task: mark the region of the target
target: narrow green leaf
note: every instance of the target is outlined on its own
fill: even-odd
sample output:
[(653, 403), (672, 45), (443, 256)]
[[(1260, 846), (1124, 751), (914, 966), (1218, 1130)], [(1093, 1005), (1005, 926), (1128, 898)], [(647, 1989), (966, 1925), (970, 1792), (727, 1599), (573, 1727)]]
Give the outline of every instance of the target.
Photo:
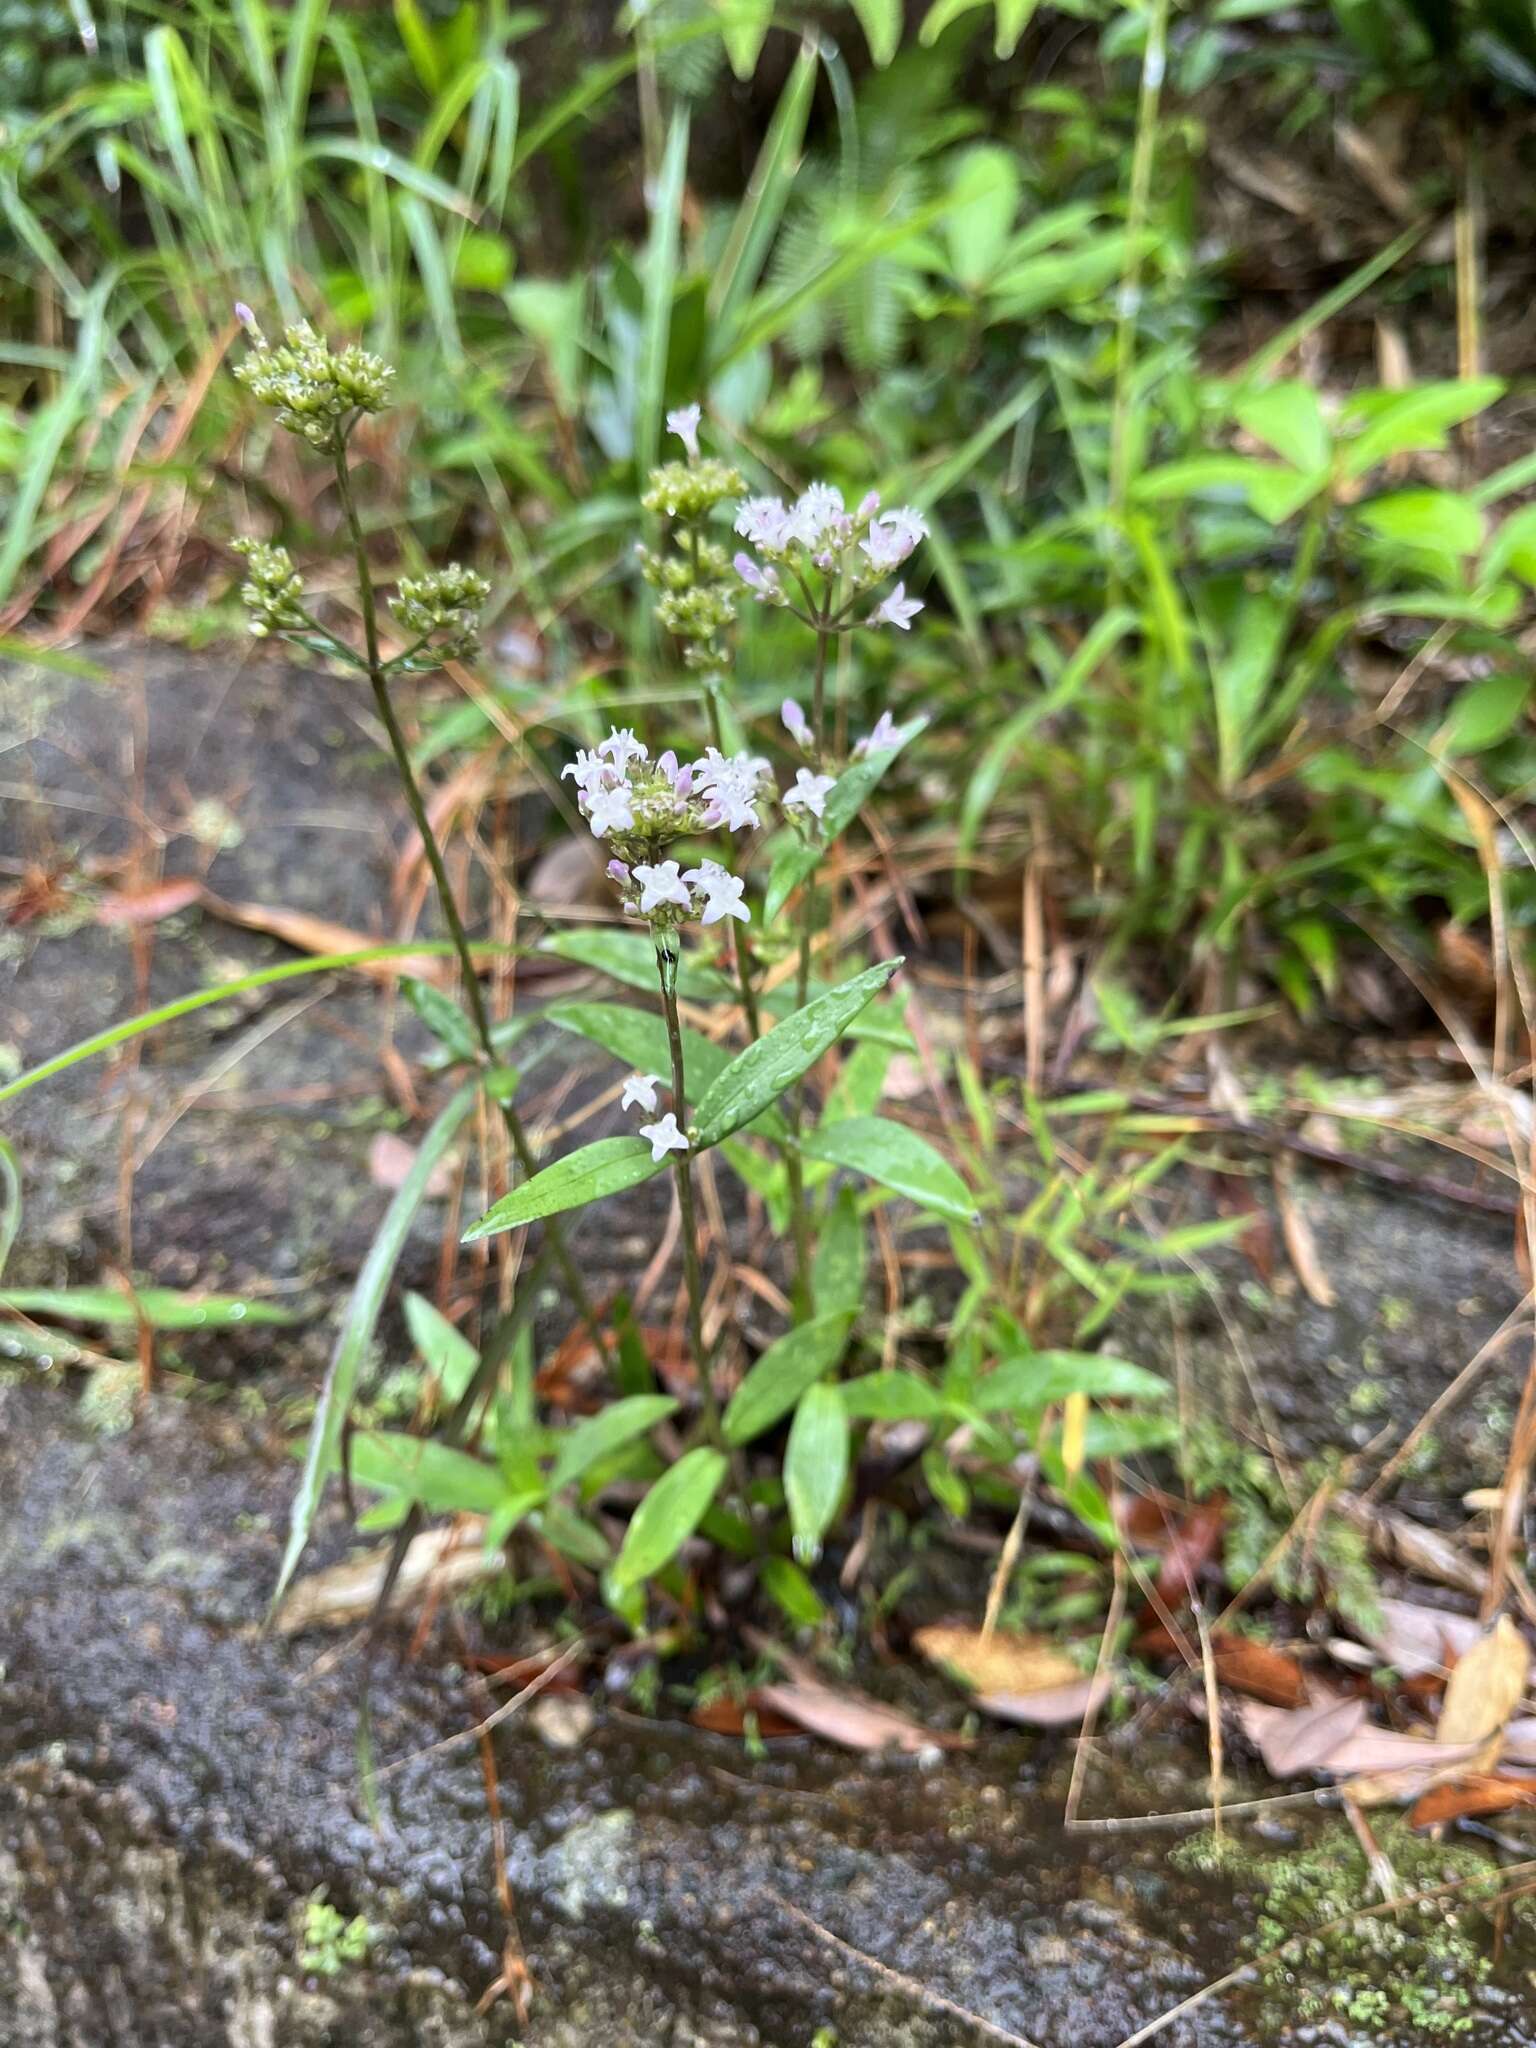
[(500, 1200), (464, 1234), (462, 1242), (474, 1241), (602, 1198), (645, 1182), (664, 1170), (665, 1161), (652, 1161), (650, 1144), (635, 1134), (596, 1141), (546, 1167)]
[[(557, 932), (541, 942), (537, 950), (601, 972), (626, 985), (654, 995), (658, 987), (655, 945), (648, 934), (607, 928), (591, 928)], [(684, 951), (678, 963), (677, 992), (688, 1001), (710, 1001), (731, 995), (732, 985), (726, 976)]]
[[(578, 1000), (562, 1000), (548, 1005), (543, 1014), (548, 1021), (589, 1040), (635, 1071), (670, 1077), (670, 1047), (664, 1018), (660, 1014), (642, 1011), (626, 1005)], [(731, 1051), (687, 1027), (683, 1028), (684, 1071), (690, 1099), (695, 1100), (731, 1065)]]
[(21, 1224), (23, 1195), (21, 1179), (14, 1150), (8, 1141), (0, 1137), (0, 1274), (2, 1274)]
[(359, 1273), (344, 1316), (310, 1432), (299, 1486), (290, 1515), (289, 1532), (271, 1604), (275, 1611), (305, 1548), (328, 1474), (334, 1467), (338, 1441), (360, 1369), (372, 1343), (384, 1297), (419, 1206), (426, 1198), (431, 1178), (475, 1103), (478, 1090), (472, 1083), (458, 1090), (431, 1125), (402, 1184), (392, 1198)]
[(456, 1404), (468, 1387), (479, 1364), (479, 1354), (473, 1344), (426, 1298), (409, 1290), (404, 1297), (404, 1312), (408, 1330), (419, 1357), (438, 1383), (446, 1406)]
[(719, 1143), (762, 1113), (834, 1043), (850, 1022), (890, 980), (903, 963), (899, 955), (850, 979), (781, 1022), (737, 1056), (705, 1092), (694, 1114), (697, 1149)]
[(137, 1328), (142, 1320), (152, 1328), (177, 1331), (248, 1326), (282, 1326), (295, 1322), (294, 1314), (275, 1305), (223, 1294), (193, 1294), (155, 1286), (130, 1291), (102, 1285), (54, 1288), (26, 1288), (0, 1292), (0, 1310), (41, 1318), (60, 1318), (107, 1328)]
[(972, 1404), (983, 1414), (1009, 1409), (1029, 1411), (1041, 1409), (1076, 1393), (1098, 1398), (1166, 1399), (1171, 1390), (1167, 1380), (1126, 1360), (1090, 1353), (1048, 1351), (1020, 1354), (1004, 1361), (976, 1384)]
[[(812, 1274), (812, 1298), (819, 1316), (838, 1314), (857, 1315), (864, 1303), (868, 1251), (865, 1227), (852, 1187), (841, 1188), (817, 1235)], [(872, 1048), (882, 1054), (884, 1048)]]
[(763, 1353), (738, 1386), (725, 1411), (722, 1426), (726, 1441), (733, 1446), (747, 1443), (772, 1426), (795, 1405), (805, 1391), (838, 1364), (854, 1320), (847, 1311), (821, 1315), (788, 1331)]
[(804, 1572), (790, 1559), (780, 1556), (769, 1556), (761, 1565), (760, 1578), (764, 1590), (795, 1628), (818, 1628), (828, 1619), (827, 1609)]
[(647, 1432), (676, 1411), (680, 1403), (670, 1396), (639, 1394), (611, 1402), (597, 1414), (560, 1433), (549, 1481), (549, 1492), (558, 1492), (597, 1464)]
[(619, 1594), (643, 1584), (670, 1561), (693, 1533), (711, 1503), (725, 1475), (728, 1462), (722, 1453), (702, 1445), (688, 1452), (652, 1486), (629, 1523), (610, 1577)]
[[(348, 1449), (351, 1475), (362, 1485), (402, 1496), (433, 1513), (493, 1514), (506, 1498), (506, 1485), (499, 1471), (488, 1462), (435, 1440), (398, 1432), (363, 1431), (354, 1436)], [(334, 1468), (339, 1468), (339, 1451)]]
[(850, 1426), (836, 1387), (823, 1384), (813, 1385), (800, 1401), (791, 1428), (785, 1456), (784, 1484), (796, 1560), (805, 1565), (814, 1564), (820, 1554), (822, 1541), (839, 1508), (847, 1480), (850, 1458)]
[(976, 1202), (962, 1178), (930, 1142), (901, 1124), (879, 1117), (852, 1117), (813, 1132), (803, 1141), (803, 1150), (810, 1157), (857, 1171), (937, 1214), (956, 1221), (971, 1222), (976, 1216)]
[(843, 1382), (838, 1390), (846, 1413), (852, 1419), (893, 1420), (935, 1420), (946, 1412), (944, 1400), (935, 1389), (914, 1374), (900, 1369), (869, 1373), (854, 1380)]
[(401, 991), (410, 1006), (456, 1062), (475, 1062), (479, 1055), (479, 1045), (469, 1019), (461, 1007), (442, 991), (417, 977), (406, 975), (400, 978)]
[(872, 58), (877, 67), (883, 68), (893, 59), (899, 46), (903, 16), (902, 0), (851, 0), (852, 7), (862, 26)]

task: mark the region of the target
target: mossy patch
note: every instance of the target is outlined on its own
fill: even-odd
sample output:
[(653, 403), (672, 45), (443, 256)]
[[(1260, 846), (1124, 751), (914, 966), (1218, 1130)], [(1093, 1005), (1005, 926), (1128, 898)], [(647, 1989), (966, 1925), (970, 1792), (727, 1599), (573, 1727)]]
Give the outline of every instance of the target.
[[(1257, 1964), (1255, 1979), (1267, 2024), (1340, 2022), (1387, 2040), (1457, 2039), (1474, 2031), (1477, 1991), (1494, 1976), (1488, 1907), (1501, 1890), (1501, 1872), (1473, 1848), (1435, 1842), (1414, 1832), (1402, 1817), (1372, 1818), (1376, 1840), (1396, 1874), (1400, 1905), (1380, 1910), (1362, 1849), (1343, 1820), (1332, 1823), (1303, 1849), (1280, 1855), (1257, 1853), (1239, 1837), (1202, 1834), (1176, 1847), (1171, 1860), (1180, 1868), (1222, 1880), (1252, 1895), (1256, 1915), (1243, 1949)], [(1528, 1939), (1536, 1933), (1536, 1901), (1514, 1900), (1508, 1933)]]

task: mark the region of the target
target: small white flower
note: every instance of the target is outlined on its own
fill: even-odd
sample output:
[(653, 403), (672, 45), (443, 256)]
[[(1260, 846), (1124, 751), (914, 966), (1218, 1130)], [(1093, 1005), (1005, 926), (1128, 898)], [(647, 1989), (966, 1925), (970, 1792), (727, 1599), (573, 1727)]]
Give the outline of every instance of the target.
[(845, 537), (845, 530), (849, 524), (841, 493), (835, 486), (820, 482), (811, 484), (797, 500), (786, 522), (786, 534), (812, 550), (820, 548), (829, 540)]
[(813, 736), (811, 729), (798, 702), (786, 697), (781, 706), (781, 719), (786, 729), (798, 745), (805, 749), (812, 744)]
[(754, 545), (775, 552), (784, 545), (788, 515), (782, 500), (776, 497), (760, 497), (744, 501), (738, 509), (733, 530)]
[(596, 752), (610, 761), (617, 772), (622, 775), (631, 760), (644, 761), (648, 759), (648, 748), (638, 740), (632, 730), (613, 728), (606, 740), (599, 743)]
[(904, 583), (898, 582), (893, 590), (869, 617), (867, 623), (873, 626), (890, 624), (905, 632), (910, 630), (911, 619), (924, 608), (922, 601), (906, 598), (904, 594)]
[(750, 923), (750, 909), (741, 901), (745, 884), (741, 878), (732, 876), (721, 864), (712, 860), (703, 860), (697, 868), (688, 871), (684, 878), (694, 889), (696, 896), (703, 899), (704, 907), (701, 922), (707, 926), (729, 917)]
[(803, 767), (797, 771), (795, 784), (783, 797), (783, 808), (802, 807), (819, 819), (823, 816), (827, 796), (835, 786), (835, 778), (829, 775), (815, 773)]
[(613, 788), (595, 787), (584, 792), (588, 819), (594, 836), (601, 838), (612, 830), (625, 830), (633, 827), (635, 821), (629, 789), (621, 784)]
[(688, 1151), (688, 1140), (678, 1126), (675, 1113), (670, 1111), (656, 1122), (640, 1126), (640, 1135), (651, 1143), (653, 1163), (659, 1163), (669, 1151)]
[(597, 753), (579, 749), (575, 761), (567, 764), (562, 768), (560, 779), (573, 778), (581, 792), (589, 795), (606, 785), (609, 774), (609, 764)]
[(743, 753), (727, 757), (711, 746), (703, 761), (694, 765), (694, 786), (711, 798), (704, 822), (711, 825), (724, 823), (731, 832), (761, 823), (756, 807), (761, 778), (769, 766), (763, 759)]
[(862, 546), (874, 570), (884, 573), (898, 567), (927, 535), (928, 529), (922, 516), (912, 508), (900, 508), (873, 520)]
[(856, 744), (853, 751), (855, 757), (860, 758), (871, 752), (879, 751), (896, 744), (900, 737), (900, 730), (888, 709), (881, 713), (873, 730)]
[(771, 566), (764, 569), (742, 550), (734, 556), (733, 565), (739, 578), (761, 600), (776, 601), (783, 595), (777, 570)]
[(641, 885), (639, 908), (642, 915), (648, 915), (663, 904), (670, 902), (686, 909), (692, 907), (689, 894), (680, 877), (679, 864), (675, 859), (655, 864), (636, 864), (632, 875)]
[(621, 1108), (627, 1110), (638, 1104), (645, 1111), (654, 1115), (658, 1109), (656, 1090), (661, 1076), (635, 1073), (629, 1076), (624, 1085), (621, 1098)]
[(696, 462), (699, 458), (698, 429), (701, 417), (701, 408), (696, 402), (687, 406), (669, 411), (666, 416), (667, 429), (682, 441), (689, 460)]

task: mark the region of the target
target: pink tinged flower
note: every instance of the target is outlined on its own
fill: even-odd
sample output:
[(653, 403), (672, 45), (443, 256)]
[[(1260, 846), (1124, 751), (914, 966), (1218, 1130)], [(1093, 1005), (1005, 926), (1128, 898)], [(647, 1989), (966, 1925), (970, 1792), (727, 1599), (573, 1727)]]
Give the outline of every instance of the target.
[(797, 500), (785, 523), (788, 536), (815, 551), (826, 540), (837, 536), (848, 524), (841, 492), (834, 486), (820, 482), (811, 484)]
[(654, 765), (658, 773), (664, 776), (670, 781), (675, 781), (678, 771), (678, 759), (674, 750), (668, 748), (657, 760)]
[(827, 796), (835, 786), (835, 778), (829, 775), (814, 773), (803, 767), (797, 771), (795, 784), (783, 797), (783, 808), (802, 807), (819, 819), (823, 816)]
[(873, 626), (890, 624), (903, 631), (909, 631), (912, 618), (925, 607), (920, 600), (905, 598), (904, 583), (898, 582), (893, 590), (869, 617), (868, 623)]
[(671, 1111), (652, 1124), (640, 1126), (640, 1135), (651, 1143), (653, 1163), (660, 1163), (669, 1151), (688, 1151), (688, 1140), (678, 1127), (675, 1113)]
[(630, 792), (624, 784), (611, 788), (593, 787), (584, 791), (587, 813), (593, 834), (600, 838), (614, 830), (626, 830), (632, 828), (635, 822)]
[(742, 550), (733, 557), (733, 565), (739, 578), (761, 600), (777, 600), (782, 594), (778, 572), (771, 566), (765, 569)]
[(576, 760), (562, 767), (560, 779), (573, 778), (582, 793), (590, 793), (594, 788), (604, 786), (609, 776), (609, 765), (598, 753), (578, 750)]
[(901, 508), (873, 521), (862, 546), (873, 568), (882, 573), (892, 570), (904, 562), (928, 532), (925, 520), (913, 508)]
[(635, 1073), (629, 1076), (624, 1084), (621, 1099), (621, 1108), (626, 1111), (637, 1104), (646, 1112), (654, 1115), (658, 1109), (656, 1090), (661, 1076)]
[(264, 339), (255, 315), (250, 306), (243, 302), (236, 301), (233, 309), (235, 318), (258, 345), (263, 345)]
[(780, 549), (785, 544), (785, 532), (788, 516), (782, 500), (778, 498), (760, 497), (744, 501), (738, 509), (733, 529), (751, 544), (772, 551)]
[(675, 798), (680, 802), (685, 802), (692, 793), (695, 776), (695, 767), (690, 764), (682, 767), (675, 775), (673, 785)]
[(741, 878), (732, 876), (719, 862), (705, 860), (697, 867), (688, 871), (684, 878), (694, 889), (696, 902), (702, 901), (703, 907), (701, 922), (707, 926), (729, 917), (749, 923), (751, 912), (743, 901), (744, 882)]
[(871, 489), (860, 502), (857, 515), (860, 520), (865, 520), (870, 518), (879, 510), (880, 500), (878, 492)]
[(610, 879), (620, 886), (627, 886), (631, 878), (629, 867), (623, 862), (617, 859), (612, 859), (607, 863), (606, 872)]
[(675, 859), (655, 864), (635, 864), (634, 877), (641, 885), (639, 908), (642, 915), (648, 915), (664, 904), (671, 903), (686, 909), (692, 907), (689, 894), (680, 876), (679, 864)]
[(900, 731), (888, 709), (881, 713), (873, 730), (855, 745), (853, 750), (855, 757), (862, 757), (870, 752), (879, 751), (899, 743)]
[(631, 760), (644, 761), (648, 759), (648, 750), (644, 744), (638, 741), (632, 729), (612, 729), (607, 739), (599, 743), (596, 752), (607, 759), (621, 775)]
[(666, 416), (667, 429), (682, 441), (689, 460), (696, 462), (699, 458), (698, 429), (701, 417), (701, 408), (696, 402), (685, 407), (669, 411)]
[(811, 745), (813, 738), (811, 729), (798, 702), (786, 697), (781, 706), (781, 719), (786, 729), (797, 744), (803, 748)]

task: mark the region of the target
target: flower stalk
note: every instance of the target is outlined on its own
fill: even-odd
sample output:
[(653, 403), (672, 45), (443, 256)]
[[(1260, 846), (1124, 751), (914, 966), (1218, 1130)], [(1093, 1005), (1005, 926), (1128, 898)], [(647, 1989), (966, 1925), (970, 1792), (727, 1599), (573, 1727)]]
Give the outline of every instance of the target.
[[(720, 1412), (712, 1381), (711, 1363), (706, 1347), (703, 1319), (703, 1277), (699, 1254), (692, 1171), (692, 1149), (683, 1149), (673, 1163), (674, 1184), (678, 1195), (684, 1261), (689, 1342), (694, 1361), (703, 1425), (709, 1440), (718, 1447), (723, 1445)], [(687, 1104), (682, 1035), (676, 993), (678, 958), (675, 942), (657, 934), (655, 947), (661, 995), (669, 1042), (673, 1105), (672, 1116), (683, 1131), (687, 1131)]]

